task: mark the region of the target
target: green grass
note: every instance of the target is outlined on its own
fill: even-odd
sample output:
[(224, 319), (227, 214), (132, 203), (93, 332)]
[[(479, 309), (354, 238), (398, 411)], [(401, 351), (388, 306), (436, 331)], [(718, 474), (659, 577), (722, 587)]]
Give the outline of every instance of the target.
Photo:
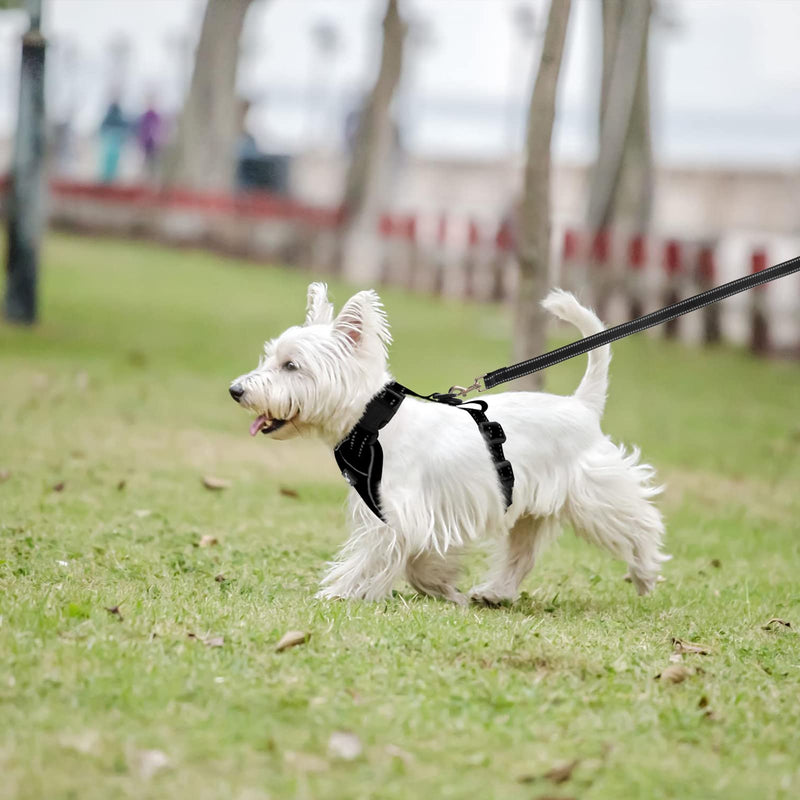
[[(654, 595), (640, 599), (622, 578), (624, 568), (568, 533), (546, 554), (515, 605), (495, 610), (456, 607), (416, 596), (405, 585), (385, 604), (329, 603), (312, 599), (321, 570), (346, 536), (342, 511), (345, 489), (328, 451), (313, 442), (273, 443), (247, 436), (248, 417), (227, 398), (227, 380), (253, 366), (264, 338), (301, 319), (307, 275), (135, 243), (52, 236), (45, 254), (42, 323), (32, 331), (0, 327), (0, 470), (10, 471), (0, 495), (0, 798), (463, 798), (794, 798), (800, 795), (800, 582), (800, 372), (796, 364), (768, 363), (728, 349), (697, 351), (642, 336), (616, 345), (606, 429), (617, 439), (638, 444), (669, 486), (663, 499), (672, 561)], [(385, 299), (396, 340), (391, 356), (394, 373), (419, 391), (440, 390), (507, 361), (509, 320), (499, 308), (444, 304), (387, 290)], [(654, 679), (669, 663), (672, 636), (710, 644), (712, 655), (684, 658), (695, 674), (675, 686)], [(352, 731), (363, 741), (363, 754), (351, 762), (329, 756), (328, 741), (334, 731)], [(580, 359), (550, 371), (549, 389), (570, 392), (585, 366)], [(273, 645), (289, 628), (311, 632), (309, 644), (277, 654)], [(557, 763), (581, 759), (568, 781), (558, 786), (541, 776)], [(200, 482), (208, 474), (230, 479), (231, 489), (211, 493)], [(162, 751), (169, 764), (147, 777), (149, 750)], [(794, 629), (762, 630), (772, 616), (790, 620)], [(483, 567), (478, 555), (468, 565), (465, 588)], [(340, 304), (348, 290), (337, 283), (331, 293)], [(202, 536), (217, 537), (217, 546), (197, 547)], [(208, 647), (201, 640), (220, 636), (224, 646)]]

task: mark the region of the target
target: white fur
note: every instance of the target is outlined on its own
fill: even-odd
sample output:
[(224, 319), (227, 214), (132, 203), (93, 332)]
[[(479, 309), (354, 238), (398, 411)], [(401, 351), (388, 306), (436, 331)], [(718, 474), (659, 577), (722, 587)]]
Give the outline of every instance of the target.
[[(661, 490), (653, 484), (653, 468), (639, 462), (639, 452), (615, 445), (599, 428), (607, 391), (610, 347), (590, 352), (587, 371), (573, 397), (517, 392), (483, 396), (489, 405), (487, 417), (502, 424), (508, 439), (503, 449), (516, 474), (512, 505), (505, 511), (494, 466), (473, 420), (465, 411), (408, 397), (380, 435), (384, 458), (381, 499), (386, 524), (375, 517), (352, 489), (349, 496), (350, 537), (323, 579), (319, 596), (378, 600), (387, 596), (402, 575), (420, 592), (461, 603), (466, 600), (456, 587), (460, 555), (475, 542), (490, 536), (496, 540), (496, 551), (487, 581), (471, 590), (472, 599), (491, 604), (514, 599), (541, 550), (569, 522), (579, 535), (626, 562), (639, 594), (652, 590), (666, 556), (661, 553), (663, 519), (651, 500)], [(323, 283), (309, 286), (307, 321), (268, 343), (258, 368), (233, 382), (245, 390), (239, 403), (257, 414), (290, 421), (270, 436), (282, 440), (300, 434), (316, 434), (333, 448), (357, 422), (370, 398), (390, 379), (385, 354), (390, 337), (383, 307), (374, 291), (361, 292), (350, 299), (335, 319)], [(603, 330), (601, 321), (566, 291), (553, 290), (543, 304), (556, 317), (574, 324), (584, 336)], [(289, 360), (299, 368), (288, 372)]]

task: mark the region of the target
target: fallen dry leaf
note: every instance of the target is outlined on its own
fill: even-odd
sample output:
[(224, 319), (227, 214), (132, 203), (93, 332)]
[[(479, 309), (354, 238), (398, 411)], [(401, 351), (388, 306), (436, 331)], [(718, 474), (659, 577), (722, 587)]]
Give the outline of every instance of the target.
[(702, 644), (687, 641), (673, 637), (672, 642), (674, 649), (674, 653), (681, 654), (691, 653), (703, 655), (709, 655), (711, 651), (710, 647)]
[(361, 704), (363, 701), (361, 694), (352, 688), (348, 688), (346, 691), (351, 697), (354, 704), (357, 705)]
[(120, 622), (123, 621), (123, 616), (122, 616), (118, 605), (111, 607), (106, 607), (105, 610), (111, 614), (117, 617)]
[(544, 795), (537, 795), (536, 800), (576, 800), (576, 798), (572, 796), (568, 796), (543, 794)]
[(60, 492), (64, 490), (66, 484), (65, 481), (59, 481), (51, 487), (53, 492)]
[(680, 664), (671, 664), (655, 677), (662, 682), (676, 684), (681, 682), (691, 675), (690, 669)]
[(127, 353), (126, 358), (131, 365), (138, 367), (144, 366), (147, 362), (147, 356), (144, 352), (137, 350), (132, 350)]
[(299, 493), (295, 490), (289, 487), (281, 486), (279, 489), (279, 493), (283, 496), (296, 499), (299, 498)]
[(306, 643), (310, 637), (309, 633), (298, 631), (287, 631), (279, 641), (276, 646), (276, 652), (281, 652), (287, 649)]
[(205, 535), (201, 537), (199, 543), (199, 547), (204, 548), (214, 546), (218, 544), (218, 539), (211, 535)]
[(351, 761), (359, 757), (363, 751), (363, 746), (359, 737), (355, 733), (344, 731), (336, 731), (331, 734), (328, 743), (328, 752), (329, 756), (343, 760)]
[(220, 478), (212, 476), (204, 476), (202, 482), (204, 487), (210, 490), (221, 490), (230, 488), (232, 484), (230, 480)]
[(0, 483), (7, 481), (11, 476), (11, 472), (6, 469), (2, 469), (4, 470), (0, 470)]
[(284, 758), (287, 764), (304, 773), (318, 773), (326, 771), (329, 767), (328, 762), (317, 756), (310, 754), (300, 752), (286, 751), (284, 754)]
[(390, 743), (386, 745), (384, 749), (387, 755), (391, 757), (396, 758), (403, 762), (407, 767), (415, 760), (412, 754), (404, 750), (398, 746)]
[(761, 628), (768, 631), (771, 630), (779, 629), (783, 627), (791, 629), (792, 627), (789, 621), (778, 618), (772, 618)]
[(574, 770), (579, 763), (579, 759), (574, 759), (570, 761), (557, 764), (548, 771), (544, 773), (543, 777), (557, 784), (563, 783), (569, 780)]
[(200, 641), (208, 647), (220, 647), (224, 646), (224, 637), (220, 636), (210, 637), (206, 639), (203, 639), (193, 632), (188, 632), (187, 637), (192, 640), (196, 641)]
[(135, 768), (141, 778), (145, 780), (149, 780), (158, 772), (170, 766), (170, 761), (167, 755), (162, 751), (154, 749), (146, 750), (136, 751), (133, 758)]
[(74, 750), (84, 755), (95, 753), (99, 750), (100, 740), (100, 736), (98, 732), (93, 730), (87, 730), (77, 733), (65, 734), (58, 738), (62, 747)]

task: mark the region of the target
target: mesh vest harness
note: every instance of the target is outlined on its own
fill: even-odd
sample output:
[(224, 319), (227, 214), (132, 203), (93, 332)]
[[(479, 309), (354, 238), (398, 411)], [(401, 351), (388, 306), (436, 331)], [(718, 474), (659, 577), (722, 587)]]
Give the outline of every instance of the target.
[(502, 446), (507, 439), (499, 423), (488, 420), (485, 413), (488, 407), (483, 400), (460, 401), (471, 391), (485, 391), (506, 382), (531, 374), (604, 345), (691, 312), (739, 293), (800, 271), (800, 256), (710, 289), (634, 320), (618, 325), (520, 363), (498, 369), (480, 376), (468, 387), (453, 386), (448, 393), (420, 395), (396, 382), (387, 383), (368, 403), (360, 420), (333, 451), (343, 476), (377, 517), (385, 522), (380, 505), (380, 485), (383, 463), (383, 454), (377, 434), (394, 416), (406, 396), (410, 396), (455, 407), (470, 414), (484, 439), (495, 468), (506, 509), (511, 504), (514, 481), (513, 467), (505, 458)]

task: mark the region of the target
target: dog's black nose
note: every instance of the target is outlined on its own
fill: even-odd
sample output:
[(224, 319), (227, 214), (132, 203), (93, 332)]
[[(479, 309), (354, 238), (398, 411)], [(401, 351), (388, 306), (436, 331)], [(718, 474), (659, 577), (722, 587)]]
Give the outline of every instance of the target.
[(236, 383), (229, 387), (229, 392), (234, 401), (239, 402), (241, 399), (245, 391), (241, 384)]

